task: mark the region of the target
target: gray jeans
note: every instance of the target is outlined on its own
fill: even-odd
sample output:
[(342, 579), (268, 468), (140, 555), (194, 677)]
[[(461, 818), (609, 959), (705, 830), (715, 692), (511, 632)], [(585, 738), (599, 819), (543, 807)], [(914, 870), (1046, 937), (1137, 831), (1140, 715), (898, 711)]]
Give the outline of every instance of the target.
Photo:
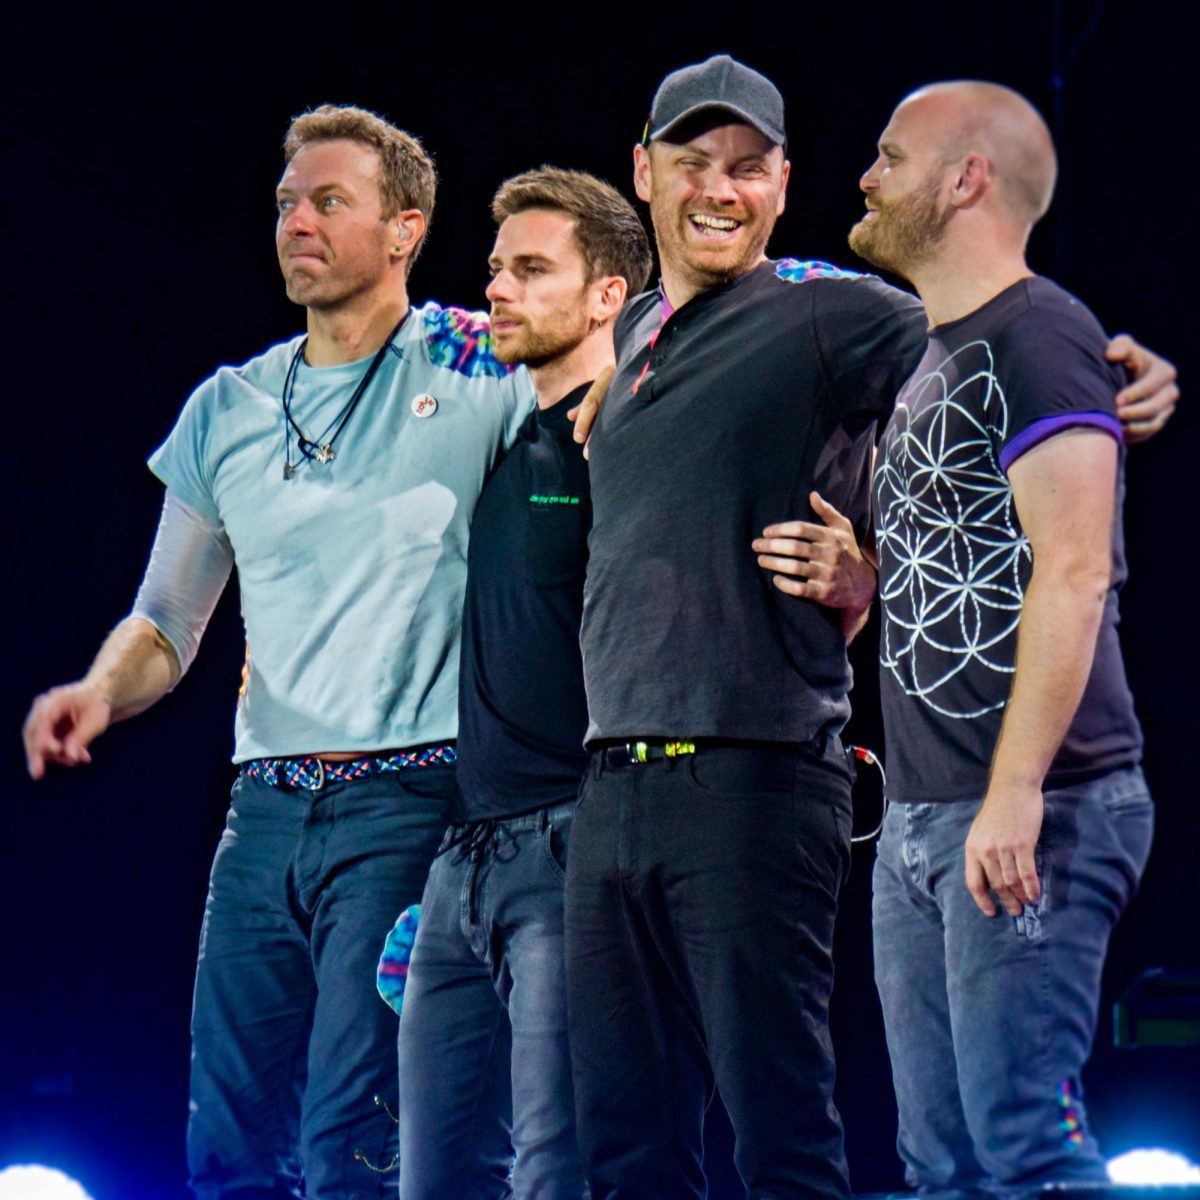
[(463, 844), (451, 845), (457, 831), (452, 827), (429, 874), (405, 989), (399, 1035), (401, 1200), (497, 1200), (501, 1197), (579, 1200), (586, 1192), (576, 1141), (567, 1029), (563, 927), (564, 870), (574, 806), (573, 802), (494, 823)]
[(1137, 885), (1150, 848), (1154, 812), (1140, 768), (1131, 766), (1072, 787), (1045, 792), (1045, 817), (1035, 857), (1043, 894), (1018, 917), (986, 917), (977, 908), (964, 883), (964, 842), (980, 802), (892, 805), (886, 817), (874, 873), (874, 956), (900, 1118), (899, 1147), (909, 1184), (934, 1197), (960, 1197), (1012, 1193), (1053, 1181), (1106, 1180), (1105, 1165), (1087, 1125), (1080, 1080), (1096, 1027), (1101, 973), (1110, 932)]
[(192, 1188), (200, 1200), (301, 1195), (301, 1177), (307, 1200), (393, 1197), (395, 1186), (396, 1125), (375, 1097), (394, 1107), (396, 1018), (375, 992), (378, 955), (397, 912), (417, 901), (446, 820), (453, 783), (453, 767), (434, 764), (346, 782), (331, 782), (319, 791), (273, 787), (242, 774), (235, 783), (226, 829), (214, 860), (200, 943), (192, 1025), (193, 1044), (188, 1151)]

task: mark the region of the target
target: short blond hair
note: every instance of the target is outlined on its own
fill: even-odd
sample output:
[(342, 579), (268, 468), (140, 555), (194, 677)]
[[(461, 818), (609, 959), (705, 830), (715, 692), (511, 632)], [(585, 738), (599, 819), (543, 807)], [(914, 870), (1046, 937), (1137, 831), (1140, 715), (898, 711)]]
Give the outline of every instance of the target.
[[(407, 209), (418, 209), (424, 216), (427, 234), (434, 208), (437, 179), (433, 158), (416, 137), (396, 127), (375, 113), (359, 107), (326, 104), (297, 116), (288, 128), (283, 145), (285, 160), (288, 164), (302, 148), (317, 141), (349, 140), (371, 147), (380, 159), (380, 194), (383, 217), (390, 218)], [(424, 236), (409, 258), (410, 265), (424, 244)]]

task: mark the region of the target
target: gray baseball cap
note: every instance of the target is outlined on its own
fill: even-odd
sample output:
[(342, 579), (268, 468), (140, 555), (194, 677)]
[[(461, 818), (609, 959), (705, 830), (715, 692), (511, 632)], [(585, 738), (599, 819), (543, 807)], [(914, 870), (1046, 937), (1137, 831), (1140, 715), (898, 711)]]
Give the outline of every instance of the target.
[(766, 77), (724, 53), (672, 72), (663, 81), (656, 92), (643, 139), (644, 143), (661, 139), (689, 117), (709, 109), (725, 110), (756, 129), (776, 145), (786, 145), (783, 99), (777, 88)]

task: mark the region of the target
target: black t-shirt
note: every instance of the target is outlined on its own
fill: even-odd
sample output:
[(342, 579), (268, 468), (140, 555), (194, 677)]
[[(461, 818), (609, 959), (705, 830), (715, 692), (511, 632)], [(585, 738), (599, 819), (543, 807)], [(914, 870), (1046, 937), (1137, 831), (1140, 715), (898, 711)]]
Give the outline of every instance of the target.
[[(1106, 338), (1091, 312), (1047, 279), (1033, 278), (1018, 282), (966, 317), (931, 331), (926, 355), (901, 394), (880, 446), (875, 488), (882, 617), (881, 684), (890, 798), (905, 802), (982, 798), (1014, 674), (1018, 627), (1033, 556), (1019, 522), (1006, 470), (1021, 453), (1068, 426), (1091, 425), (1121, 437), (1113, 400), (1124, 376), (1103, 358)], [(1140, 759), (1141, 740), (1117, 640), (1117, 589), (1126, 577), (1119, 509), (1122, 487), (1119, 480), (1113, 536), (1113, 572), (1091, 674), (1080, 707), (1045, 782), (1051, 787)]]
[(845, 723), (850, 679), (839, 613), (780, 593), (757, 563), (749, 543), (770, 522), (793, 518), (813, 519), (808, 493), (815, 488), (863, 529), (869, 508), (869, 454), (875, 421), (889, 413), (897, 390), (918, 361), (925, 337), (925, 318), (918, 301), (872, 277), (852, 275), (825, 264), (774, 261), (698, 295), (663, 321), (663, 296), (648, 292), (626, 305), (617, 327), (618, 368), (591, 438), (591, 476), (594, 511), (582, 638), (590, 717), (588, 741), (644, 736), (804, 742)]
[(533, 412), (522, 428), (515, 444), (486, 483), (471, 526), (460, 670), (456, 822), (516, 815), (575, 798), (588, 756), (582, 746), (588, 718), (578, 644), (591, 509), (587, 466), (565, 413), (583, 398), (586, 384), (548, 409)]

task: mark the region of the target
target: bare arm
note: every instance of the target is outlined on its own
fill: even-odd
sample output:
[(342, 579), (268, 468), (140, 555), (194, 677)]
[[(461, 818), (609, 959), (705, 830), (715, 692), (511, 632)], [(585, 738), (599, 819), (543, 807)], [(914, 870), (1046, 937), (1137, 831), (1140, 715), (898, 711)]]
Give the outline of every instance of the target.
[(751, 541), (759, 566), (774, 573), (772, 583), (781, 591), (841, 610), (843, 632), (849, 643), (866, 623), (876, 588), (876, 574), (867, 552), (857, 543), (851, 522), (815, 491), (810, 494), (810, 503), (823, 524), (799, 521), (782, 522), (766, 527), (761, 537)]
[(145, 710), (173, 688), (194, 657), (197, 646), (231, 570), (234, 554), (220, 522), (200, 515), (169, 492), (164, 497), (162, 516), (144, 579), (132, 613), (107, 638), (84, 679), (52, 689), (36, 698), (26, 719), (23, 731), (29, 774), (35, 779), (43, 778), (47, 762), (71, 766), (90, 761), (89, 744), (112, 724)]
[(84, 679), (49, 690), (36, 698), (25, 721), (23, 732), (28, 770), (33, 779), (43, 778), (47, 762), (71, 766), (90, 762), (89, 744), (111, 724), (142, 712), (169, 691), (181, 674), (174, 648), (149, 621), (131, 616), (119, 624), (106, 639)]
[(1041, 895), (1034, 856), (1043, 814), (1042, 783), (1078, 706), (1090, 671), (1111, 574), (1111, 536), (1118, 447), (1109, 434), (1079, 427), (1049, 439), (1016, 460), (1008, 471), (1017, 511), (1033, 552), (1033, 569), (1022, 607), (1014, 680), (993, 762), (987, 794), (966, 840), (966, 882), (978, 906), (988, 916), (996, 914), (992, 891), (1013, 916)]
[(1120, 334), (1112, 340), (1106, 350), (1106, 357), (1111, 361), (1121, 363), (1134, 378), (1116, 397), (1118, 415), (1123, 424), (1126, 442), (1130, 444), (1147, 440), (1161, 430), (1173, 413), (1180, 395), (1174, 364), (1142, 346), (1127, 334)]
[(584, 458), (588, 457), (588, 442), (595, 419), (603, 403), (615, 371), (615, 366), (609, 365), (601, 369), (579, 405), (567, 412), (568, 418), (574, 422), (573, 437), (575, 442), (584, 444)]

